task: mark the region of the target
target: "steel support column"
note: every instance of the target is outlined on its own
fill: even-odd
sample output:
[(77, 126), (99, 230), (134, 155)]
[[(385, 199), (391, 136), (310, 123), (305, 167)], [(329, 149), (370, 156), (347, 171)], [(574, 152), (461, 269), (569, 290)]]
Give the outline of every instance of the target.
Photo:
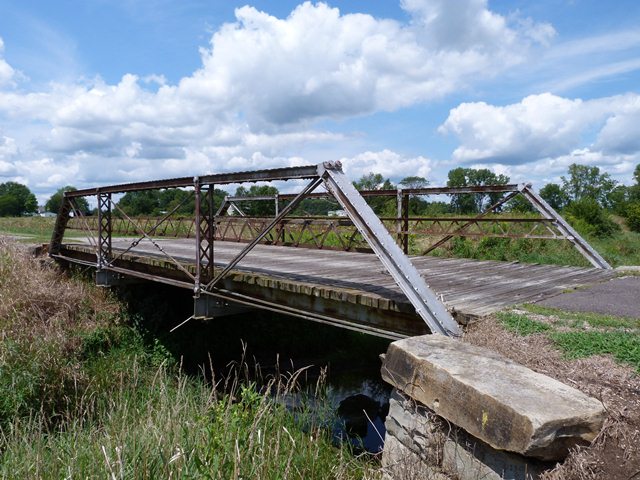
[(51, 239), (49, 250), (49, 255), (59, 254), (62, 246), (62, 242), (67, 225), (70, 218), (70, 214), (73, 208), (70, 197), (69, 199), (64, 193), (60, 208), (57, 215), (55, 224)]

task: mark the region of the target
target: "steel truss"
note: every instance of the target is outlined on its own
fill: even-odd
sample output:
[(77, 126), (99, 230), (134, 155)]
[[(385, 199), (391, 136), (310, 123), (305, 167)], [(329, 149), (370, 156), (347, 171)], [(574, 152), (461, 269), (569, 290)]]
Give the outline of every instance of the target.
[[(556, 212), (527, 185), (509, 185), (482, 187), (436, 188), (378, 191), (374, 194), (395, 195), (398, 203), (398, 218), (380, 220), (363, 198), (374, 192), (358, 192), (342, 171), (340, 162), (326, 162), (313, 166), (191, 177), (111, 186), (70, 192), (66, 192), (58, 215), (49, 250), (52, 256), (69, 260), (61, 255), (62, 242), (76, 198), (95, 194), (98, 204), (96, 262), (97, 270), (143, 278), (150, 277), (156, 281), (191, 286), (197, 303), (201, 295), (214, 296), (227, 301), (264, 308), (379, 335), (390, 336), (394, 334), (363, 325), (346, 325), (344, 320), (242, 296), (222, 289), (221, 282), (258, 243), (290, 245), (312, 244), (323, 249), (330, 235), (339, 240), (339, 248), (347, 250), (369, 249), (375, 253), (432, 332), (452, 336), (460, 335), (459, 327), (445, 306), (420, 275), (407, 256), (410, 221), (408, 214), (409, 194), (433, 194), (504, 193), (504, 197), (475, 218), (413, 219), (413, 231), (427, 231), (445, 236), (428, 248), (428, 252), (457, 235), (511, 235), (502, 226), (513, 222), (486, 217), (516, 195), (521, 194), (542, 214), (543, 218), (528, 220), (531, 229), (522, 234), (531, 238), (564, 238), (572, 242), (593, 265), (599, 268), (611, 268)], [(195, 199), (195, 214), (193, 219), (178, 220), (170, 218), (179, 205), (161, 219), (132, 219), (112, 201), (112, 194), (163, 188), (190, 188)], [(216, 211), (213, 197), (214, 185), (292, 179), (309, 181), (299, 194), (271, 196), (261, 199), (275, 201), (276, 213), (274, 218), (245, 217), (237, 202), (247, 199), (228, 197)], [(169, 280), (124, 268), (119, 260), (143, 239), (149, 241), (185, 275), (186, 281)], [(348, 218), (323, 219), (325, 230), (311, 229), (315, 218), (293, 218), (289, 216), (303, 199), (332, 196), (347, 214)], [(162, 236), (175, 231), (184, 232), (184, 236), (195, 237), (195, 276), (178, 261), (169, 255), (151, 236)], [(231, 240), (248, 242), (240, 253), (225, 266), (215, 266), (215, 240)], [(139, 235), (126, 250), (114, 256), (111, 241), (113, 232), (122, 230)], [(90, 235), (92, 231), (89, 218), (83, 217), (82, 221)], [(237, 216), (223, 216), (228, 208), (235, 208)], [(322, 185), (327, 192), (313, 192)], [(112, 215), (112, 210), (119, 211), (117, 216)]]

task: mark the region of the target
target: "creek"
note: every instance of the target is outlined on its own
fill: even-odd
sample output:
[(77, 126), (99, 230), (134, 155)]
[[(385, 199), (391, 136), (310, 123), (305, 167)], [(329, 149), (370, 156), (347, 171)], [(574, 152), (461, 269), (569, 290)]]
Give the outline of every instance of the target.
[(129, 304), (129, 311), (140, 327), (147, 331), (175, 357), (180, 359), (185, 372), (196, 374), (204, 372), (210, 378), (212, 369), (216, 378), (224, 377), (233, 365), (244, 359), (247, 373), (257, 382), (276, 373), (291, 375), (303, 368), (298, 378), (301, 389), (313, 389), (322, 377), (326, 399), (339, 416), (332, 429), (336, 441), (350, 440), (357, 451), (379, 452), (383, 447), (384, 421), (388, 408), (390, 388), (380, 377), (380, 354), (385, 352), (390, 341), (360, 333), (269, 312), (254, 310), (242, 314), (205, 321), (191, 320), (172, 333), (168, 331), (193, 314), (193, 301), (188, 291), (158, 284), (148, 285), (131, 285), (119, 292), (119, 296)]

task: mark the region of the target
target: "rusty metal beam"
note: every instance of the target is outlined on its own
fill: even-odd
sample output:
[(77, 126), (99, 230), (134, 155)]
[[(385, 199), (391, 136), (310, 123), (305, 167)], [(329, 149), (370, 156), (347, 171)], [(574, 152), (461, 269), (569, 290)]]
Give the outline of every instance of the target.
[(413, 264), (396, 243), (393, 238), (373, 211), (342, 171), (340, 162), (332, 163), (328, 162), (318, 166), (319, 175), (323, 178), (326, 187), (333, 195), (347, 213), (362, 235), (413, 306), (418, 314), (429, 327), (432, 333), (450, 336), (458, 336), (462, 333), (459, 326), (448, 311), (443, 303), (429, 287)]
[[(317, 166), (304, 166), (262, 170), (208, 175), (199, 176), (200, 184), (216, 184), (221, 185), (225, 184), (246, 183), (253, 182), (304, 179), (310, 179), (317, 176)], [(123, 184), (65, 192), (65, 197), (76, 197), (112, 193), (124, 193), (134, 191), (184, 187), (193, 187), (193, 177), (181, 177), (171, 179), (141, 182)]]

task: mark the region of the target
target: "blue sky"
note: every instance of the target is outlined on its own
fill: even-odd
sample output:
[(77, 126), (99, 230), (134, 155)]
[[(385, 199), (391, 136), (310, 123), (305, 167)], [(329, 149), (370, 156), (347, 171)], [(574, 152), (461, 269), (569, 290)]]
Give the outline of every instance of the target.
[(536, 186), (561, 178), (570, 163), (598, 165), (621, 182), (630, 183), (633, 169), (640, 161), (640, 1), (557, 0), (553, 1), (415, 0), (373, 2), (361, 0), (308, 3), (290, 1), (120, 0), (0, 1), (0, 181), (15, 180), (25, 183), (43, 200), (59, 187), (70, 183), (80, 186), (253, 168), (266, 168), (342, 158), (347, 173), (354, 178), (373, 170), (395, 179), (414, 174), (426, 176), (435, 184), (445, 183), (448, 170), (457, 166), (486, 167), (520, 181), (533, 181)]

